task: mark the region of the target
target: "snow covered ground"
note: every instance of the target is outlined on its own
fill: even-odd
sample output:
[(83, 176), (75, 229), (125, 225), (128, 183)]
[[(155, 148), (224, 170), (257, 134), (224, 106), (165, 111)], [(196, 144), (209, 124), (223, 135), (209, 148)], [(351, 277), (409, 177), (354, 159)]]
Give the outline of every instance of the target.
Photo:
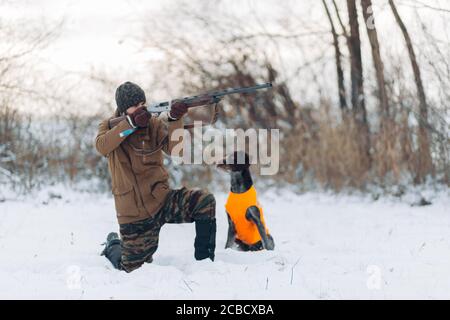
[(447, 189), (427, 198), (432, 200), (433, 205), (422, 207), (411, 207), (412, 198), (395, 199), (384, 198), (377, 201), (360, 196), (339, 196), (322, 193), (310, 193), (299, 195), (286, 191), (282, 193), (267, 192), (259, 198), (264, 208), (268, 226), (276, 241), (276, 251), (248, 253), (224, 249), (227, 225), (223, 209), (226, 194), (217, 194), (218, 206), (218, 226), (216, 262), (195, 261), (193, 257), (194, 226), (189, 224), (181, 225), (167, 225), (162, 229), (159, 248), (153, 262), (130, 274), (114, 270), (107, 260), (99, 255), (106, 233), (117, 229), (112, 199), (105, 195), (91, 195), (79, 192), (62, 191), (57, 189), (62, 198), (50, 197), (47, 190), (21, 201), (7, 198), (0, 203), (0, 299), (20, 298), (103, 299), (328, 299), (355, 298), (383, 299), (404, 298), (450, 298), (450, 197)]

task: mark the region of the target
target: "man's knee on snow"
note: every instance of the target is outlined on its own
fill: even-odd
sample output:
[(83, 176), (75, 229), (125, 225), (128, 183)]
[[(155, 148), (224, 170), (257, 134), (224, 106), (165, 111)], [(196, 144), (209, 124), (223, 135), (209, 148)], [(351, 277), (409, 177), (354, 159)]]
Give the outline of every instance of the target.
[(129, 273), (139, 268), (143, 265), (143, 263), (131, 264), (124, 263), (122, 262), (120, 266), (120, 269), (128, 273)]

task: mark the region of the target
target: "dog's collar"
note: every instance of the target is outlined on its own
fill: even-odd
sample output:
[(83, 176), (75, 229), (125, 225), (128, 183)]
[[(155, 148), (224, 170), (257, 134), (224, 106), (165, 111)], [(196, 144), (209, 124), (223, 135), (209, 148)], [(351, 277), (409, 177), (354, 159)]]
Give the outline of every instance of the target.
[(230, 195), (234, 195), (235, 196), (240, 195), (238, 196), (244, 197), (249, 196), (255, 194), (256, 197), (256, 190), (253, 184), (249, 189), (243, 192), (236, 192), (230, 191)]

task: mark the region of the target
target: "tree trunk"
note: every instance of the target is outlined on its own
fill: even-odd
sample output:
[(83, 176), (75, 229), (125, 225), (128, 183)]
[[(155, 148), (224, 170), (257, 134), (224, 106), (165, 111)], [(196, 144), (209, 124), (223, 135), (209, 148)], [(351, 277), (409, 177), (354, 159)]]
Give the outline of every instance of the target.
[(367, 158), (369, 167), (370, 165), (370, 143), (369, 128), (367, 120), (367, 114), (365, 106), (363, 80), (363, 72), (361, 52), (361, 46), (357, 8), (355, 0), (347, 0), (347, 5), (350, 29), (350, 36), (347, 38), (350, 56), (351, 68), (351, 83), (352, 87), (351, 94), (352, 108), (353, 114), (360, 136), (361, 148), (361, 152), (365, 154)]
[(339, 99), (342, 116), (345, 117), (348, 109), (346, 98), (346, 94), (345, 85), (344, 75), (341, 58), (342, 56), (339, 43), (339, 38), (331, 15), (328, 7), (325, 0), (322, 0), (326, 13), (330, 23), (332, 36), (333, 36), (333, 43), (335, 51), (336, 68), (337, 72), (337, 76), (339, 95)]
[(349, 47), (350, 51), (351, 67), (352, 98), (352, 105), (354, 112), (360, 116), (361, 120), (366, 117), (363, 84), (363, 71), (361, 53), (361, 46), (359, 28), (358, 15), (355, 0), (347, 0), (349, 18), (350, 30)]
[(389, 105), (384, 74), (384, 65), (381, 57), (380, 48), (377, 32), (375, 24), (375, 19), (373, 15), (372, 4), (372, 0), (361, 0), (361, 4), (367, 32), (372, 52), (373, 61), (376, 74), (377, 83), (378, 91), (378, 95), (380, 106), (381, 122), (382, 126), (389, 116)]
[(416, 181), (418, 183), (423, 182), (425, 178), (428, 174), (433, 174), (433, 167), (430, 149), (430, 145), (428, 129), (428, 108), (425, 91), (423, 85), (420, 69), (417, 61), (416, 56), (409, 33), (404, 23), (399, 14), (396, 6), (393, 0), (389, 0), (389, 4), (397, 22), (403, 34), (411, 63), (416, 85), (419, 102), (419, 117), (418, 122), (419, 126), (418, 139), (419, 154), (418, 158), (419, 160)]

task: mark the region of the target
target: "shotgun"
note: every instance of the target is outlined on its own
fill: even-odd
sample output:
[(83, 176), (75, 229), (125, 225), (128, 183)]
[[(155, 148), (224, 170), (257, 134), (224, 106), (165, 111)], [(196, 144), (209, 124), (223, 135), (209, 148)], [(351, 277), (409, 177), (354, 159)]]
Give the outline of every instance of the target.
[[(173, 103), (181, 101), (188, 107), (186, 108), (196, 107), (219, 103), (225, 96), (233, 94), (242, 94), (253, 93), (261, 89), (271, 88), (273, 84), (269, 83), (265, 83), (249, 87), (243, 87), (233, 88), (201, 94), (178, 99), (150, 104), (147, 108), (147, 111), (153, 114), (157, 114), (158, 115), (163, 112), (169, 112)], [(116, 118), (110, 119), (109, 124), (110, 128), (114, 127), (120, 122), (127, 117), (123, 115)], [(123, 137), (127, 136), (133, 133), (137, 129), (129, 129), (120, 133), (120, 136)]]

